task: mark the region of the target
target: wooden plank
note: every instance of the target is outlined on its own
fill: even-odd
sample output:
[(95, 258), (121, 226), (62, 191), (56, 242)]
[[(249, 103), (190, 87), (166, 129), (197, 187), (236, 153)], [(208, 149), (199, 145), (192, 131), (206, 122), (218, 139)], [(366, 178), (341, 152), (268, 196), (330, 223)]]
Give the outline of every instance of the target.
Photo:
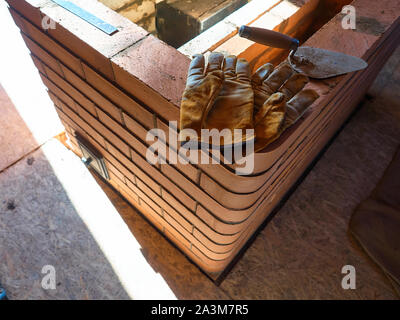
[(247, 25), (253, 22), (274, 6), (281, 2), (281, 0), (253, 0), (220, 22), (185, 44), (178, 49), (182, 53), (190, 57), (198, 53), (203, 53), (212, 50), (225, 41), (237, 34), (237, 28), (243, 25)]
[[(250, 26), (263, 28), (278, 31), (296, 37), (303, 35), (312, 23), (317, 12), (316, 10), (321, 0), (307, 0), (304, 5), (300, 6), (287, 1), (282, 1), (255, 21), (249, 24)], [(256, 43), (236, 35), (231, 38), (212, 50), (226, 54), (232, 54), (248, 60), (253, 70), (267, 62), (278, 63), (288, 53), (281, 49), (271, 48)]]

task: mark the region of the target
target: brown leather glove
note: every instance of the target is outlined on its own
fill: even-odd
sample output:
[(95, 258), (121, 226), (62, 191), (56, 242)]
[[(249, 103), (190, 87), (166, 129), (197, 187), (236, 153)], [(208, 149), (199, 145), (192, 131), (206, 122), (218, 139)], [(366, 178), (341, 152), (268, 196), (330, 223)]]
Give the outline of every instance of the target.
[(183, 94), (180, 111), (180, 141), (184, 141), (185, 134), (184, 129), (194, 129), (199, 137), (200, 137), (203, 123), (209, 111), (213, 105), (223, 86), (224, 74), (221, 68), (223, 60), (223, 55), (218, 53), (212, 53), (209, 58), (208, 64), (205, 71), (205, 60), (203, 55), (195, 55), (190, 65), (188, 75), (186, 88)]
[[(216, 129), (220, 132), (225, 129), (230, 130), (232, 139), (231, 143), (241, 142), (246, 139), (254, 139), (254, 136), (247, 137), (245, 130), (242, 136), (236, 138), (234, 134), (234, 129), (254, 129), (253, 118), (254, 96), (250, 78), (250, 69), (246, 60), (242, 59), (238, 59), (234, 56), (229, 56), (225, 58), (222, 53), (212, 53), (209, 58), (207, 69), (204, 72), (204, 65), (205, 63), (203, 55), (197, 55), (190, 65), (187, 86), (183, 95), (181, 106), (180, 121), (180, 141), (183, 141), (185, 137), (190, 136), (184, 129), (194, 129), (200, 138), (201, 129)], [(219, 144), (228, 143), (221, 138)]]
[[(239, 59), (235, 56), (229, 56), (224, 59), (223, 67), (223, 71), (225, 75), (223, 86), (210, 111), (205, 119), (204, 128), (209, 129), (217, 129), (220, 131), (227, 129), (231, 130), (233, 143), (243, 142), (250, 139), (254, 139), (254, 136), (246, 136), (246, 129), (254, 129), (253, 119), (254, 99), (254, 95), (251, 83), (251, 78), (249, 63), (244, 59)], [(233, 135), (234, 129), (239, 129), (244, 130), (241, 136), (237, 137)]]
[(263, 150), (268, 145), (280, 137), (280, 136), (285, 129), (292, 125), (302, 116), (305, 111), (319, 96), (314, 90), (309, 89), (303, 90), (304, 87), (309, 81), (308, 77), (303, 74), (296, 73), (287, 62), (284, 62), (275, 69), (271, 64), (266, 64), (258, 69), (252, 78), (252, 84), (254, 92), (255, 106), (255, 131), (256, 135), (255, 152)]

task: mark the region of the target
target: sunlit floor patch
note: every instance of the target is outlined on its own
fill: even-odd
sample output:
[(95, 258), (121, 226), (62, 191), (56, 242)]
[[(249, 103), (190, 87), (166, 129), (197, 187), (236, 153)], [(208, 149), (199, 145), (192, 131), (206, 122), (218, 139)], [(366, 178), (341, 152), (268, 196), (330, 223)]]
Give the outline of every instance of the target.
[(157, 274), (147, 262), (140, 250), (140, 246), (119, 214), (90, 173), (79, 159), (58, 142), (54, 140), (43, 146), (42, 150), (45, 155), (78, 214), (89, 230), (117, 275), (128, 294), (134, 299), (175, 299), (175, 296), (160, 274)]

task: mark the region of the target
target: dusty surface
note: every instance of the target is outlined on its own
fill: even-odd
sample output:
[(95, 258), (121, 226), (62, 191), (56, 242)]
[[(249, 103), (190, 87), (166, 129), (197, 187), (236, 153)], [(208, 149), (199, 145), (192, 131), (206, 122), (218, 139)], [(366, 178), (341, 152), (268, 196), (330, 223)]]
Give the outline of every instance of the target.
[[(2, 65), (1, 83), (15, 104), (2, 97), (0, 108), (12, 120), (0, 122), (0, 135), (5, 143), (0, 144), (0, 157), (7, 169), (0, 171), (0, 267), (0, 282), (5, 286), (11, 299), (130, 299), (160, 297), (186, 299), (314, 299), (396, 299), (395, 291), (380, 269), (368, 258), (348, 232), (348, 223), (353, 210), (373, 190), (393, 156), (400, 143), (400, 49), (398, 49), (381, 72), (361, 107), (313, 169), (272, 221), (258, 236), (253, 244), (219, 287), (215, 285), (109, 187), (91, 175), (77, 157), (52, 138), (52, 132), (39, 132), (40, 127), (48, 129), (49, 121), (37, 118), (34, 126), (30, 126), (11, 109), (15, 107), (20, 115), (32, 110), (31, 101), (49, 101), (43, 89), (34, 91), (41, 96), (18, 97), (18, 86), (24, 79), (13, 76), (12, 54), (0, 59), (9, 63)], [(357, 290), (342, 290), (342, 266), (352, 264), (357, 271)], [(44, 290), (41, 284), (44, 275), (41, 271), (44, 265), (54, 265), (57, 277), (55, 290)], [(23, 63), (21, 59), (30, 59), (22, 50), (15, 63)], [(14, 132), (20, 132), (22, 136), (8, 135), (11, 122)], [(29, 130), (42, 138), (31, 140)], [(18, 37), (10, 31), (10, 36)]]
[[(68, 157), (68, 152), (59, 142), (51, 141), (39, 150), (32, 153), (29, 157), (23, 159), (0, 175), (0, 258), (2, 262), (0, 266), (0, 281), (7, 290), (10, 299), (127, 299), (128, 297), (110, 265), (91, 234), (77, 213), (65, 189), (53, 171), (52, 166), (43, 152), (43, 148), (47, 151), (57, 156), (60, 161), (71, 161)], [(56, 290), (44, 290), (41, 285), (43, 277), (42, 268), (49, 265), (54, 266), (56, 273)], [(74, 175), (80, 176), (79, 170), (75, 170)]]

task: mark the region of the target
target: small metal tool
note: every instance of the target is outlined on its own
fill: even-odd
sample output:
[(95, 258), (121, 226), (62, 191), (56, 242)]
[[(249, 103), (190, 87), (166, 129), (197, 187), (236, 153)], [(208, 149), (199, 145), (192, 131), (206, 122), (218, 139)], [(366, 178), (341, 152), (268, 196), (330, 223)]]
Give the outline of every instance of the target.
[(119, 31), (118, 30), (118, 29), (95, 16), (89, 12), (81, 8), (73, 3), (69, 1), (61, 0), (51, 0), (55, 3), (74, 14), (102, 31), (109, 35), (112, 35)]
[(340, 75), (364, 69), (369, 65), (363, 59), (338, 52), (318, 48), (306, 47), (299, 47), (299, 40), (277, 32), (265, 29), (245, 26), (242, 26), (239, 30), (240, 36), (261, 44), (273, 47), (291, 50), (288, 60), (292, 67), (297, 71), (305, 74), (312, 78), (323, 79)]

